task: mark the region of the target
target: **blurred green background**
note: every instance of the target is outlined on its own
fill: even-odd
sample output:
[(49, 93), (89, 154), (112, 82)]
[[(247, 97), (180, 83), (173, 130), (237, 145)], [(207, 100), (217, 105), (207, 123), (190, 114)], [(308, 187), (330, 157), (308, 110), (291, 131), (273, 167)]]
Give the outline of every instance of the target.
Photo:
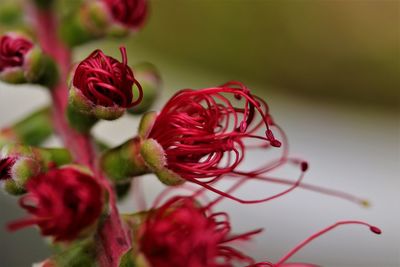
[(232, 79), (253, 81), (295, 94), (307, 94), (314, 97), (325, 97), (362, 104), (398, 107), (400, 96), (400, 2), (396, 0), (329, 1), (321, 0), (308, 1), (288, 0), (280, 1), (254, 0), (154, 0), (149, 24), (132, 41), (136, 47), (142, 47), (170, 60), (189, 66), (194, 65), (203, 67), (215, 72), (228, 74)]

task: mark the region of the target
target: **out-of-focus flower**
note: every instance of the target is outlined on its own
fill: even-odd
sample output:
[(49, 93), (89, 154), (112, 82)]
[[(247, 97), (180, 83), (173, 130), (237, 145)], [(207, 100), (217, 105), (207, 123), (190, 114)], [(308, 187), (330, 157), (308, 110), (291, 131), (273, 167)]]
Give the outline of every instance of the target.
[(101, 50), (96, 50), (80, 63), (76, 66), (73, 76), (70, 88), (70, 93), (69, 98), (71, 107), (82, 113), (91, 115), (97, 118), (112, 120), (120, 117), (126, 109), (139, 104), (143, 96), (141, 85), (135, 78), (131, 69), (127, 64), (127, 57), (125, 48), (121, 48), (122, 62), (104, 54)]
[(0, 79), (6, 82), (13, 83), (35, 82), (39, 80), (44, 71), (43, 66), (42, 53), (41, 49), (34, 44), (31, 39), (24, 35), (19, 33), (10, 32), (5, 34), (0, 37)]
[(36, 225), (40, 228), (42, 235), (54, 237), (54, 241), (72, 241), (88, 232), (91, 227), (95, 225), (99, 217), (102, 212), (105, 200), (104, 189), (95, 179), (92, 175), (86, 173), (74, 167), (66, 167), (59, 169), (53, 169), (30, 180), (26, 186), (28, 193), (20, 198), (20, 204), (30, 215), (28, 218), (19, 220), (9, 224), (9, 230), (15, 230), (32, 225)]
[(203, 207), (191, 197), (176, 196), (171, 198), (162, 205), (149, 212), (146, 218), (138, 230), (138, 251), (146, 260), (151, 267), (167, 267), (171, 266), (180, 267), (232, 267), (236, 263), (250, 264), (254, 262), (252, 258), (235, 249), (231, 245), (236, 242), (248, 240), (254, 235), (262, 230), (257, 230), (243, 234), (235, 235), (231, 234), (231, 227), (228, 214), (224, 212), (212, 212), (207, 208)]
[(121, 24), (128, 28), (135, 30), (142, 27), (148, 15), (148, 0), (102, 0), (105, 4), (107, 6), (108, 10), (112, 17), (116, 22)]

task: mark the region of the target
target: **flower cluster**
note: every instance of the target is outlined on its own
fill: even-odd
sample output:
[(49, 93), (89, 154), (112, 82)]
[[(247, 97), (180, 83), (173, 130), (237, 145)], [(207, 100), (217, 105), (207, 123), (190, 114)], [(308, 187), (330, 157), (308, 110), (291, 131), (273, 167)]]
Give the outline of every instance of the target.
[[(28, 215), (7, 225), (12, 231), (35, 225), (44, 237), (49, 237), (58, 247), (54, 255), (33, 266), (52, 267), (77, 267), (84, 266), (117, 267), (137, 266), (144, 267), (229, 267), (237, 266), (258, 267), (316, 267), (309, 263), (288, 263), (294, 254), (314, 239), (339, 226), (351, 224), (366, 226), (375, 234), (381, 234), (380, 229), (362, 221), (340, 221), (320, 231), (306, 239), (275, 263), (253, 259), (240, 245), (256, 236), (262, 228), (235, 235), (228, 211), (215, 211), (217, 204), (226, 199), (248, 204), (268, 201), (279, 198), (297, 188), (301, 188), (364, 204), (365, 201), (346, 193), (302, 183), (309, 164), (305, 160), (289, 157), (287, 137), (273, 119), (268, 104), (245, 85), (237, 81), (200, 89), (185, 89), (177, 91), (159, 111), (149, 111), (160, 92), (162, 83), (160, 72), (150, 62), (129, 66), (126, 48), (121, 46), (121, 61), (97, 49), (73, 66), (71, 56), (76, 46), (110, 36), (119, 38), (140, 29), (148, 18), (149, 4), (147, 0), (81, 0), (59, 14), (58, 6), (51, 1), (31, 0), (28, 16), (32, 25), (24, 25), (32, 37), (20, 33), (10, 32), (0, 36), (0, 80), (10, 83), (35, 83), (45, 88), (51, 97), (52, 104), (0, 130), (0, 183), (7, 193), (20, 196), (19, 203)], [(101, 120), (116, 120), (126, 112), (130, 115), (141, 115), (137, 134), (116, 147), (111, 147), (91, 133), (92, 127)], [(243, 184), (251, 182), (272, 183), (288, 186), (282, 192), (260, 199), (245, 200), (234, 195)], [(156, 199), (152, 207), (147, 207), (139, 176), (152, 173), (167, 187)], [(276, 155), (257, 168), (248, 170), (243, 166), (253, 148)], [(131, 188), (139, 210), (131, 214), (120, 214), (117, 202), (129, 193)], [(270, 172), (287, 165), (294, 165), (300, 171), (297, 180), (270, 177)], [(40, 147), (51, 134), (59, 135), (63, 148)], [(220, 180), (232, 182), (228, 188), (220, 189)], [(190, 190), (190, 194), (177, 194), (175, 190)]]

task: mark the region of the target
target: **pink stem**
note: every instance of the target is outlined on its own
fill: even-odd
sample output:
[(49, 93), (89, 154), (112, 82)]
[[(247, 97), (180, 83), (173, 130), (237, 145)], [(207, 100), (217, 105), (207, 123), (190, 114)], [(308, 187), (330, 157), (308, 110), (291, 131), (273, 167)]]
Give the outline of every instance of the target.
[[(116, 204), (116, 199), (111, 184), (104, 176), (101, 171), (96, 165), (96, 153), (90, 134), (81, 134), (70, 127), (65, 116), (68, 103), (68, 88), (66, 83), (71, 66), (71, 50), (63, 44), (58, 35), (58, 21), (52, 9), (39, 9), (31, 5), (28, 11), (33, 19), (40, 44), (44, 52), (49, 55), (56, 61), (59, 68), (60, 76), (59, 83), (53, 88), (51, 88), (51, 95), (53, 102), (53, 114), (54, 124), (57, 132), (60, 136), (65, 146), (69, 148), (74, 157), (76, 162), (87, 166), (95, 173), (97, 178), (104, 186), (109, 193), (110, 209), (110, 214), (107, 220), (107, 224), (104, 228), (112, 229), (114, 236), (113, 241), (105, 237), (102, 241), (107, 244), (101, 244), (104, 248), (103, 252), (107, 252), (114, 255), (99, 255), (103, 257), (110, 259), (107, 263), (100, 259), (102, 266), (118, 266), (118, 256), (127, 250), (130, 243), (128, 236), (122, 226)], [(114, 242), (118, 238), (118, 245), (123, 249), (116, 251)]]

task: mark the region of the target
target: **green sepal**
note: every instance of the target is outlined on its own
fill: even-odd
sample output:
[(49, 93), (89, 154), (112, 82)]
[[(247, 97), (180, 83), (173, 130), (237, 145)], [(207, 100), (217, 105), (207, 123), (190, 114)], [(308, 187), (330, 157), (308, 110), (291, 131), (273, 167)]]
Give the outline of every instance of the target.
[(122, 256), (120, 262), (119, 267), (137, 267), (136, 263), (135, 265), (135, 260), (133, 252), (133, 249), (130, 249)]
[(63, 165), (70, 164), (73, 160), (71, 153), (66, 149), (62, 148), (41, 148), (37, 150), (40, 155), (43, 163), (48, 166), (51, 165), (61, 166)]
[(167, 163), (165, 153), (161, 145), (154, 139), (150, 138), (151, 139), (145, 139), (142, 143), (140, 152), (146, 164), (156, 175), (159, 180), (166, 185), (171, 186), (182, 185), (185, 181), (180, 175), (169, 169), (168, 170)]
[(104, 152), (100, 160), (100, 165), (102, 169), (109, 178), (113, 181), (117, 183), (128, 180), (132, 177), (145, 174), (149, 172), (149, 170), (147, 167), (140, 154), (141, 139), (137, 137), (132, 139), (131, 139), (117, 147), (111, 149)]
[[(34, 83), (43, 84), (44, 80), (42, 80), (46, 71), (48, 66), (47, 65), (50, 58), (44, 59), (46, 58), (43, 53), (41, 49), (37, 46), (35, 46), (26, 54), (25, 59), (25, 61), (23, 67), (24, 71), (24, 75), (26, 82), (30, 83)], [(38, 82), (41, 81), (42, 83)]]
[(95, 36), (100, 37), (104, 37), (111, 22), (111, 18), (105, 3), (98, 1), (89, 1), (82, 5), (79, 12), (79, 16), (80, 22), (83, 27), (86, 31), (91, 32)]
[(44, 56), (43, 56), (41, 64), (42, 64), (43, 72), (39, 79), (36, 82), (36, 83), (44, 86), (51, 89), (58, 83), (59, 79), (59, 72), (58, 68), (56, 64), (52, 58), (46, 55)]
[(151, 139), (147, 139), (143, 140), (140, 151), (140, 153), (146, 163), (153, 171), (157, 171), (163, 169), (164, 166), (166, 166), (166, 159), (164, 150), (160, 144), (154, 139), (150, 138)]
[(155, 171), (155, 173), (158, 179), (164, 184), (170, 186), (177, 186), (183, 184), (185, 181), (182, 177), (173, 171), (165, 167), (159, 170)]
[(81, 22), (79, 16), (74, 15), (70, 15), (65, 17), (62, 22), (59, 29), (61, 38), (69, 47), (73, 47), (89, 42), (98, 38), (92, 33), (84, 28)]
[(89, 114), (85, 114), (77, 111), (76, 109), (71, 106), (73, 105), (68, 105), (67, 110), (67, 118), (70, 126), (76, 130), (81, 133), (89, 133), (92, 128), (98, 121), (98, 119), (93, 116)]
[(20, 67), (11, 67), (13, 68), (8, 68), (0, 72), (0, 80), (11, 84), (21, 84), (26, 82), (26, 79), (24, 74), (24, 70)]
[(157, 117), (157, 112), (151, 111), (153, 112), (148, 112), (143, 115), (140, 122), (138, 129), (138, 134), (141, 138), (146, 139), (149, 134), (154, 124)]
[(120, 118), (124, 113), (126, 109), (125, 108), (117, 107), (105, 107), (97, 105), (93, 107), (92, 112), (93, 116), (100, 119), (107, 120), (114, 120)]
[[(111, 120), (115, 120), (123, 115), (126, 109), (118, 107), (105, 107), (98, 105), (96, 105), (89, 100), (85, 95), (71, 83), (69, 94), (69, 109), (73, 109), (74, 113), (81, 113), (87, 116), (92, 117), (96, 119)], [(78, 126), (78, 130), (82, 126)]]
[(9, 179), (11, 180), (8, 180), (4, 181), (4, 190), (11, 195), (12, 195), (16, 196), (21, 195), (26, 193), (26, 189), (23, 187), (22, 187), (16, 183), (16, 181)]
[(66, 247), (58, 247), (58, 252), (51, 260), (55, 262), (57, 267), (98, 267), (96, 256), (96, 247), (92, 239), (88, 239), (76, 242), (71, 244)]

